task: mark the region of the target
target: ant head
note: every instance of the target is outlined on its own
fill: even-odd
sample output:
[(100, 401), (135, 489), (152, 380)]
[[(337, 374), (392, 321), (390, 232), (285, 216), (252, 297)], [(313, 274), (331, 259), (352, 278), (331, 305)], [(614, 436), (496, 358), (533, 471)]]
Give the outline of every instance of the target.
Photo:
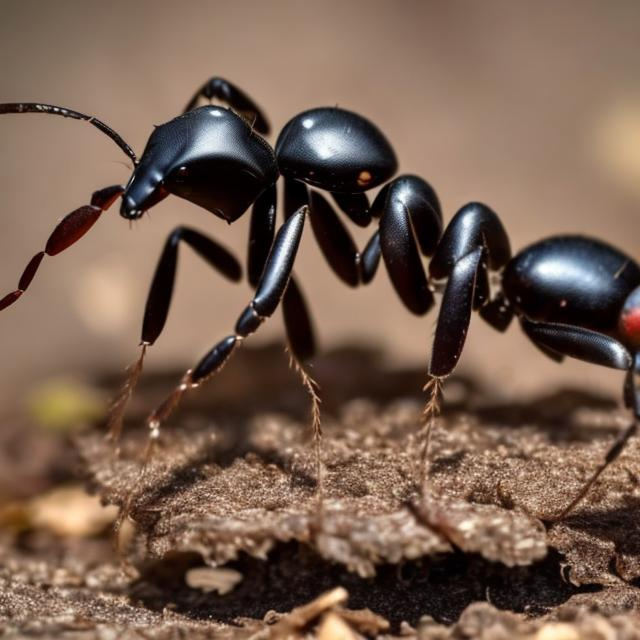
[(274, 183), (278, 176), (277, 166), (273, 150), (244, 120), (227, 108), (208, 106), (190, 111), (156, 128), (150, 137), (143, 154), (123, 194), (121, 216), (130, 219), (140, 217), (144, 212), (169, 194), (173, 194), (206, 209), (228, 222), (232, 222), (242, 215), (264, 189)]
[(637, 350), (640, 349), (640, 286), (631, 292), (625, 301), (619, 320), (619, 330), (623, 337), (625, 343)]

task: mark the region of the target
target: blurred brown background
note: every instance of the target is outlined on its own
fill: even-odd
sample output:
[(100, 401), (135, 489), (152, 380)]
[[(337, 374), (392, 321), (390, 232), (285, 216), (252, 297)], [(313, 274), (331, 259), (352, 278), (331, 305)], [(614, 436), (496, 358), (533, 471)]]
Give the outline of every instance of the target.
[[(640, 4), (632, 0), (613, 3), (581, 1), (523, 3), (506, 0), (455, 2), (380, 1), (274, 2), (69, 1), (53, 3), (5, 0), (0, 3), (0, 101), (47, 101), (98, 115), (140, 152), (153, 126), (176, 116), (196, 87), (212, 74), (230, 78), (248, 91), (267, 111), (277, 132), (292, 115), (308, 107), (336, 104), (363, 113), (383, 129), (396, 148), (403, 171), (419, 173), (437, 188), (448, 221), (458, 207), (471, 199), (486, 201), (501, 215), (516, 249), (548, 234), (575, 231), (602, 237), (640, 258), (637, 230), (640, 205)], [(44, 264), (28, 295), (0, 315), (0, 395), (6, 398), (27, 381), (62, 373), (90, 374), (96, 366), (122, 368), (134, 356), (147, 287), (165, 237), (176, 224), (195, 225), (216, 237), (245, 259), (248, 219), (230, 227), (192, 205), (170, 198), (130, 230), (113, 208), (77, 246)], [(58, 219), (87, 200), (94, 189), (128, 180), (124, 157), (106, 138), (82, 123), (41, 116), (4, 116), (0, 121), (0, 248), (2, 293), (13, 289), (27, 260), (41, 247)], [(296, 269), (312, 306), (323, 347), (363, 342), (383, 346), (396, 364), (426, 364), (436, 313), (418, 319), (405, 311), (391, 289), (383, 269), (371, 287), (349, 291), (326, 267), (308, 228)], [(227, 334), (249, 298), (249, 287), (226, 284), (188, 251), (183, 251), (176, 296), (165, 332), (149, 355), (148, 366), (191, 365), (217, 340)], [(494, 382), (508, 396), (546, 389), (563, 380), (619, 393), (620, 374), (576, 363), (560, 367), (538, 355), (514, 325), (504, 338), (475, 318), (460, 369)], [(283, 335), (279, 313), (251, 340), (256, 344)], [(361, 247), (372, 231), (352, 230)]]

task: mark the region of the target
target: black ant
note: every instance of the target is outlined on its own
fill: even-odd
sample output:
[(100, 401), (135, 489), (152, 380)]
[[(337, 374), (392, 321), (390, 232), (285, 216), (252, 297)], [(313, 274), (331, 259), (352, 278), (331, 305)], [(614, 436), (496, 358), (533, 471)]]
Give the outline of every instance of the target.
[[(0, 310), (15, 302), (28, 287), (45, 255), (55, 256), (81, 238), (107, 209), (121, 196), (121, 216), (135, 220), (170, 194), (186, 199), (231, 224), (252, 207), (247, 268), (255, 296), (239, 316), (233, 333), (216, 344), (182, 379), (174, 391), (148, 418), (152, 443), (159, 435), (159, 428), (187, 391), (198, 386), (221, 369), (244, 339), (257, 330), (282, 302), (287, 336), (295, 364), (313, 401), (318, 485), (322, 493), (319, 409), (315, 383), (301, 364), (315, 354), (315, 340), (306, 302), (292, 271), (307, 215), (328, 264), (345, 284), (353, 287), (371, 282), (382, 257), (394, 287), (405, 306), (416, 315), (426, 314), (434, 304), (434, 291), (444, 289), (429, 368), (431, 396), (424, 420), (430, 425), (444, 378), (453, 372), (462, 351), (473, 310), (501, 332), (517, 314), (523, 331), (545, 354), (558, 361), (568, 356), (626, 371), (624, 398), (635, 419), (608, 451), (602, 464), (559, 517), (573, 509), (634, 433), (640, 412), (640, 396), (633, 379), (640, 370), (640, 268), (632, 259), (601, 241), (575, 236), (554, 237), (532, 245), (512, 258), (508, 236), (496, 213), (481, 203), (470, 203), (461, 208), (443, 232), (441, 208), (434, 189), (418, 175), (401, 175), (391, 180), (397, 169), (396, 155), (382, 132), (363, 116), (337, 107), (315, 108), (294, 116), (283, 128), (273, 149), (261, 136), (269, 133), (268, 121), (253, 100), (228, 81), (213, 77), (195, 93), (183, 114), (154, 129), (140, 159), (115, 131), (94, 117), (57, 106), (32, 103), (0, 104), (0, 113), (46, 113), (87, 121), (111, 138), (135, 164), (127, 186), (109, 186), (94, 193), (90, 203), (68, 214), (55, 228), (46, 245), (28, 264), (16, 289), (0, 300)], [(176, 271), (178, 246), (183, 241), (226, 277), (237, 282), (241, 277), (241, 264), (218, 243), (194, 229), (179, 226), (169, 236), (159, 261), (146, 303), (141, 338), (141, 353), (111, 413), (111, 434), (117, 440), (124, 408), (141, 371), (145, 350), (157, 340), (168, 316)], [(375, 217), (380, 224), (361, 253), (328, 200), (318, 190), (329, 192), (338, 208), (354, 223), (365, 228)], [(284, 176), (284, 222), (276, 232), (276, 182)], [(488, 272), (501, 273), (501, 286), (492, 296)], [(385, 183), (371, 205), (365, 193)], [(424, 474), (428, 455), (428, 434), (422, 452)], [(201, 98), (223, 104), (198, 107)], [(431, 257), (428, 277), (421, 256)]]

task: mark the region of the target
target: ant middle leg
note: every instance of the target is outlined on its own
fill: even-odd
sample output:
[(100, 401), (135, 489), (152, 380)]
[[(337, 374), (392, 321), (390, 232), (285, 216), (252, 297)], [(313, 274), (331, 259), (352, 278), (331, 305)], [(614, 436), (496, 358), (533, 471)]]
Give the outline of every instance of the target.
[(339, 209), (350, 218), (352, 222), (361, 227), (365, 227), (369, 225), (372, 219), (368, 197), (365, 193), (348, 194), (332, 193), (332, 196)]
[(429, 269), (431, 278), (436, 280), (447, 278), (437, 322), (429, 366), (429, 380), (424, 388), (429, 395), (423, 415), (424, 428), (420, 462), (420, 485), (422, 493), (426, 493), (429, 473), (429, 450), (434, 421), (440, 410), (440, 398), (444, 379), (450, 375), (457, 365), (465, 343), (473, 310), (490, 309), (485, 318), (493, 327), (504, 331), (514, 315), (498, 294), (494, 300), (490, 300), (488, 270), (498, 271), (503, 268), (511, 257), (510, 244), (505, 230), (497, 215), (486, 206), (478, 203), (470, 203), (459, 210), (446, 229), (432, 258)]
[[(373, 234), (363, 251), (359, 251), (351, 235), (334, 210), (332, 206), (322, 194), (316, 191), (311, 191), (309, 199), (309, 215), (315, 238), (329, 266), (343, 283), (351, 287), (370, 283), (374, 277), (381, 257), (380, 231), (378, 230)], [(370, 218), (367, 197), (363, 194), (334, 194), (333, 197), (345, 212), (357, 210), (348, 208), (349, 203), (360, 203), (368, 209), (363, 209)], [(364, 201), (357, 197), (362, 196)]]
[[(417, 315), (424, 315), (434, 306), (435, 299), (422, 262), (422, 256), (431, 256), (436, 249), (442, 230), (442, 218), (439, 201), (435, 192), (429, 184), (417, 176), (400, 176), (388, 184), (380, 191), (371, 208), (371, 215), (379, 220), (379, 229), (373, 236), (362, 254), (361, 263), (361, 277), (364, 284), (373, 278), (381, 254), (391, 281), (399, 297), (407, 309)], [(421, 473), (427, 453), (432, 421), (423, 417), (418, 437), (420, 452), (417, 458), (419, 485), (423, 484)], [(438, 387), (433, 389), (432, 401), (428, 406), (434, 416), (437, 412), (437, 404), (439, 400), (439, 381), (435, 380), (432, 384)]]
[(241, 89), (225, 79), (218, 77), (212, 77), (201, 86), (194, 94), (184, 110), (186, 112), (196, 108), (201, 97), (210, 101), (216, 99), (223, 103), (228, 105), (248, 121), (257, 132), (266, 135), (270, 133), (270, 126), (262, 111), (253, 100)]

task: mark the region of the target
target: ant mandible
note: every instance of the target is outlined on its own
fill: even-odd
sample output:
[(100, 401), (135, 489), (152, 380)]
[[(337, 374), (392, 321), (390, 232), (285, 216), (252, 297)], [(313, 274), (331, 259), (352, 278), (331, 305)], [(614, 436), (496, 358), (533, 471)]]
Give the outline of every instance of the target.
[[(508, 237), (497, 215), (485, 205), (471, 202), (460, 209), (444, 232), (439, 201), (432, 187), (420, 177), (403, 174), (385, 184), (370, 206), (366, 192), (391, 179), (397, 168), (395, 152), (380, 130), (363, 116), (335, 107), (310, 109), (292, 118), (280, 133), (274, 149), (260, 136), (269, 132), (267, 120), (253, 100), (225, 79), (211, 78), (194, 95), (183, 114), (154, 129), (139, 161), (133, 151), (113, 129), (94, 117), (61, 107), (32, 103), (0, 104), (0, 113), (46, 113), (87, 121), (111, 138), (135, 164), (127, 186), (116, 185), (94, 192), (90, 203), (68, 214), (51, 233), (44, 251), (37, 253), (28, 264), (16, 289), (0, 300), (0, 310), (15, 302), (29, 286), (44, 256), (60, 253), (82, 237), (119, 196), (122, 200), (120, 212), (125, 219), (136, 219), (171, 194), (186, 199), (231, 223), (252, 208), (248, 254), (248, 279), (256, 294), (238, 319), (233, 334), (218, 342), (182, 379), (172, 394), (149, 416), (150, 444), (158, 438), (160, 426), (188, 390), (197, 387), (221, 369), (242, 341), (257, 330), (282, 302), (286, 330), (294, 362), (313, 401), (318, 487), (322, 493), (319, 409), (315, 383), (301, 364), (315, 354), (315, 343), (307, 305), (292, 272), (306, 217), (310, 218), (315, 237), (331, 268), (349, 287), (371, 282), (382, 256), (394, 288), (407, 309), (421, 316), (434, 305), (434, 291), (445, 281), (429, 367), (431, 397), (424, 419), (430, 426), (444, 379), (453, 372), (461, 355), (473, 310), (496, 329), (504, 332), (516, 314), (525, 333), (545, 354), (558, 361), (568, 356), (626, 371), (624, 398), (635, 418), (609, 449), (603, 462), (560, 516), (575, 508), (604, 469), (615, 460), (635, 430), (640, 411), (640, 396), (633, 379), (640, 370), (640, 267), (629, 257), (600, 241), (577, 236), (553, 237), (533, 245), (512, 258)], [(179, 227), (170, 234), (160, 258), (147, 299), (143, 321), (140, 358), (130, 367), (129, 377), (111, 411), (111, 435), (118, 439), (124, 409), (140, 374), (146, 349), (157, 340), (166, 322), (173, 291), (179, 242), (183, 241), (231, 281), (241, 278), (240, 263), (214, 240), (193, 229)], [(377, 217), (380, 225), (361, 253), (327, 199), (317, 189), (329, 192), (341, 211), (363, 228)], [(276, 184), (280, 175), (284, 178), (284, 222), (276, 233)], [(492, 295), (488, 272), (501, 274), (500, 289)], [(426, 475), (429, 427), (424, 442), (422, 469)], [(223, 105), (197, 106), (202, 97)], [(420, 255), (431, 258), (427, 277)]]

